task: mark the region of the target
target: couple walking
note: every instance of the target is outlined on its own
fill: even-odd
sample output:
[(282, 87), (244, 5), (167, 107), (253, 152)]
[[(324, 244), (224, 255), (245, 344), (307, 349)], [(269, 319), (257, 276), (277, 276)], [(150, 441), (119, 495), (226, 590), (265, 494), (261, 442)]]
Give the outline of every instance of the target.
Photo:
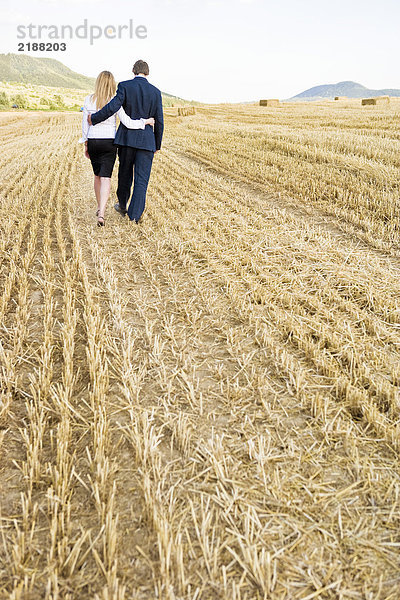
[[(94, 94), (87, 96), (84, 102), (81, 143), (85, 143), (85, 154), (91, 161), (94, 174), (94, 186), (97, 202), (97, 226), (105, 226), (105, 211), (111, 188), (111, 179), (118, 148), (119, 166), (117, 195), (118, 201), (114, 207), (122, 216), (128, 215), (131, 221), (138, 223), (145, 207), (146, 194), (154, 155), (161, 147), (163, 131), (163, 113), (161, 92), (148, 82), (149, 68), (146, 62), (138, 60), (133, 67), (134, 79), (118, 83), (118, 89), (112, 73), (103, 70), (97, 77)], [(134, 174), (134, 186), (129, 208), (127, 208)], [(116, 132), (117, 116), (120, 120), (120, 125)]]

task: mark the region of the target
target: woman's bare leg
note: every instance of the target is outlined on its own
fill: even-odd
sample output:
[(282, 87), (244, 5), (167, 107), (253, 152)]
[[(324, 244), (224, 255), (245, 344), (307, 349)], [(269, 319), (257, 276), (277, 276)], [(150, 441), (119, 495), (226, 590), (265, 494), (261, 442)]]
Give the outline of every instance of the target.
[(111, 185), (111, 178), (101, 177), (100, 180), (100, 188), (99, 211), (99, 217), (104, 218), (106, 206), (110, 195)]
[(96, 197), (97, 203), (97, 210), (99, 210), (100, 206), (100, 193), (101, 179), (100, 177), (95, 175), (94, 178), (94, 189)]

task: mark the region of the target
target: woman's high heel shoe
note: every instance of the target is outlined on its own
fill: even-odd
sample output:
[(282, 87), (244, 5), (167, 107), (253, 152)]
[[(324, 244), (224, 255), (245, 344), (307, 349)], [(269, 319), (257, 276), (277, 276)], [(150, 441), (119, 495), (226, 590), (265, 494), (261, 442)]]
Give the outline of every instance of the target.
[(98, 227), (102, 227), (105, 226), (105, 221), (104, 217), (98, 216), (97, 225)]

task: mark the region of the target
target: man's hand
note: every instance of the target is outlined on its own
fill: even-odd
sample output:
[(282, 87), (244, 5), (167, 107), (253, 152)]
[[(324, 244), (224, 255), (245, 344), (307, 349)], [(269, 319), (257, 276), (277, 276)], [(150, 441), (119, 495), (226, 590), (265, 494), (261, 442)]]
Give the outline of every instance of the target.
[(87, 118), (87, 120), (90, 126), (91, 125), (92, 125), (91, 115), (89, 114)]
[(89, 160), (90, 157), (88, 152), (87, 143), (86, 141), (85, 143), (85, 153), (84, 151), (86, 158), (88, 158)]

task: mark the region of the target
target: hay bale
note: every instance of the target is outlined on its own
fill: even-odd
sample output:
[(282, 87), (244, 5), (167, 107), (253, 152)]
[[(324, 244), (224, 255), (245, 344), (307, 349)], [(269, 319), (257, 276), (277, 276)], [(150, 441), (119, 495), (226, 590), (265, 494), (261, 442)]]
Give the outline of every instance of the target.
[(188, 107), (178, 107), (178, 116), (190, 116), (196, 114), (196, 110), (194, 106), (190, 106)]
[(280, 105), (280, 101), (277, 99), (267, 99), (263, 100), (260, 100), (260, 106), (275, 107), (279, 107)]
[(385, 95), (386, 96), (381, 96), (376, 98), (376, 104), (379, 105), (385, 105), (390, 104), (390, 97)]
[(333, 99), (336, 101), (348, 100), (347, 99), (347, 97), (345, 96), (337, 96)]
[(374, 105), (388, 105), (390, 102), (390, 97), (388, 96), (379, 96), (381, 97), (368, 98), (362, 99), (362, 106)]

